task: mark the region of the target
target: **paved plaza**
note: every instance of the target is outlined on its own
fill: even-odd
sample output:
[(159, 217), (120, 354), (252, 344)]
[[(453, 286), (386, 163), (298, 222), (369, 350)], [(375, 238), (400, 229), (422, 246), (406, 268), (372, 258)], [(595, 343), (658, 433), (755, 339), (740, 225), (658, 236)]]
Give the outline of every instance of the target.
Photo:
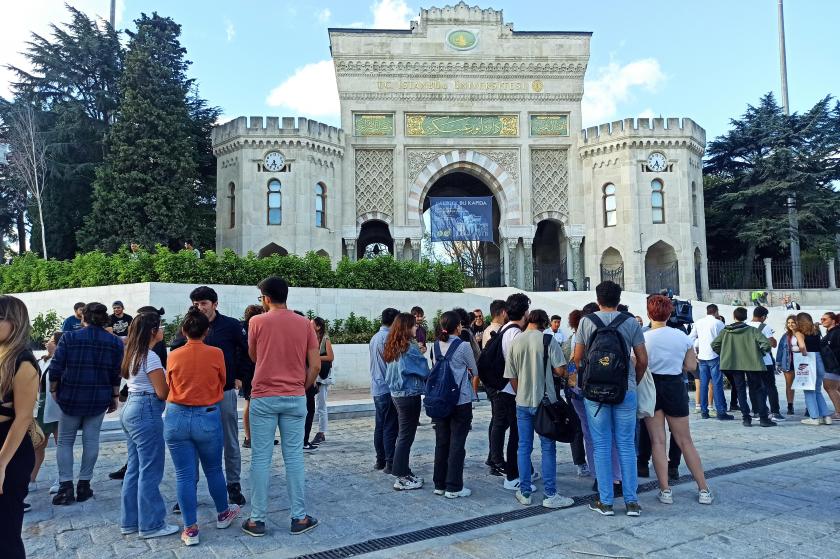
[[(84, 503), (59, 508), (52, 506), (46, 489), (55, 473), (55, 451), (51, 446), (39, 480), (41, 488), (28, 498), (34, 509), (25, 516), (24, 539), (30, 558), (177, 557), (294, 557), (305, 555), (326, 559), (357, 556), (437, 558), (548, 557), (764, 557), (783, 552), (786, 559), (835, 557), (840, 544), (837, 519), (840, 508), (837, 485), (840, 474), (840, 425), (815, 427), (800, 425), (798, 416), (772, 429), (742, 427), (740, 421), (701, 420), (692, 413), (692, 430), (717, 501), (711, 507), (697, 504), (695, 487), (682, 465), (683, 482), (674, 488), (675, 505), (659, 504), (653, 482), (640, 487), (641, 518), (625, 517), (622, 500), (616, 499), (616, 517), (600, 517), (586, 508), (594, 479), (576, 477), (567, 444), (558, 447), (558, 491), (576, 498), (576, 507), (559, 511), (518, 505), (511, 491), (503, 490), (501, 478), (490, 476), (485, 465), (489, 406), (482, 402), (475, 410), (474, 428), (467, 441), (465, 484), (474, 491), (471, 498), (450, 500), (433, 495), (431, 483), (435, 434), (427, 418), (419, 429), (411, 460), (412, 469), (428, 482), (421, 491), (397, 492), (392, 489), (393, 478), (373, 470), (371, 417), (336, 420), (320, 450), (306, 456), (308, 512), (321, 520), (319, 528), (301, 536), (291, 536), (282, 462), (278, 448), (275, 454), (266, 538), (253, 538), (240, 531), (239, 521), (226, 530), (215, 529), (213, 508), (203, 478), (199, 485), (200, 546), (186, 548), (176, 536), (147, 540), (119, 534), (120, 482), (108, 480), (107, 473), (123, 465), (125, 445), (114, 432), (104, 438), (92, 486), (96, 497)], [(175, 501), (174, 470), (168, 456), (162, 491), (170, 507)], [(250, 450), (243, 449), (243, 493), (250, 498)], [(804, 410), (803, 398), (797, 397), (796, 411)], [(168, 522), (179, 523), (181, 517), (169, 515)], [(77, 446), (76, 469), (82, 447)]]

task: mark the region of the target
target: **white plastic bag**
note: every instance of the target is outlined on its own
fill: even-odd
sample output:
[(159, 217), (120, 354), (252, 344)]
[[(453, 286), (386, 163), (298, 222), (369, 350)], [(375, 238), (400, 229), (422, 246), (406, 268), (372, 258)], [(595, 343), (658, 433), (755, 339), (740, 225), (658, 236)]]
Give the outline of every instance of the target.
[(791, 387), (795, 390), (801, 389), (804, 390), (815, 390), (816, 384), (817, 367), (816, 362), (816, 353), (810, 353), (803, 356), (801, 353), (794, 353), (794, 369), (795, 377)]
[(642, 379), (638, 384), (637, 389), (637, 418), (640, 419), (653, 416), (655, 411), (656, 397), (656, 388), (651, 373), (647, 370)]
[(50, 385), (49, 372), (50, 371), (45, 372), (47, 376), (46, 381), (47, 393), (45, 397), (44, 419), (44, 423), (50, 423), (59, 421), (62, 413), (60, 408), (54, 397), (54, 394), (49, 392)]

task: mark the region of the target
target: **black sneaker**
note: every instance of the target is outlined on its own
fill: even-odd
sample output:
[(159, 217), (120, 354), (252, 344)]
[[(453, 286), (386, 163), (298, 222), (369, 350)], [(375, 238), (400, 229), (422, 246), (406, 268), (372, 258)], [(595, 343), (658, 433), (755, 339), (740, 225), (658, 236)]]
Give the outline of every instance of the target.
[(632, 517), (639, 517), (641, 513), (641, 508), (639, 502), (629, 502), (625, 503), (626, 515)]
[(637, 466), (638, 477), (650, 478), (649, 464), (647, 463), (641, 464), (640, 462)]
[(376, 460), (374, 467), (374, 470), (382, 470), (386, 467), (386, 463), (384, 461), (380, 461)]
[(23, 505), (23, 512), (26, 513), (30, 511), (32, 507), (33, 506), (29, 503), (24, 502)]
[(787, 415), (795, 415), (793, 404), (788, 404), (787, 411)]
[(83, 502), (94, 496), (94, 494), (90, 486), (89, 480), (79, 480), (77, 484), (76, 491), (76, 502)]
[(701, 418), (704, 419), (709, 419), (710, 417), (709, 413), (707, 412), (701, 412)]
[(326, 441), (325, 436), (324, 434), (319, 432), (315, 436), (312, 441), (312, 444), (317, 445), (318, 445), (325, 442)]
[(229, 504), (235, 504), (241, 506), (246, 504), (246, 500), (241, 491), (241, 487), (240, 483), (232, 483), (227, 485), (227, 489), (229, 497)]
[(127, 464), (118, 470), (114, 472), (109, 473), (109, 478), (112, 480), (122, 480), (124, 479), (127, 468)]
[(314, 529), (318, 524), (318, 520), (308, 515), (301, 519), (292, 519), (291, 523), (290, 532), (293, 535), (299, 535)]
[(242, 523), (241, 528), (245, 533), (254, 537), (261, 537), (265, 535), (266, 531), (265, 527), (265, 523), (261, 521), (254, 521), (249, 518)]
[(750, 417), (746, 417), (742, 419), (742, 425), (745, 427), (751, 427), (752, 425), (752, 420)]
[(178, 515), (182, 514), (181, 513), (181, 510), (179, 506), (179, 503), (176, 502), (173, 507), (172, 509), (172, 513)]
[(67, 505), (72, 504), (75, 500), (74, 489), (72, 481), (65, 482), (61, 482), (60, 484), (58, 493), (54, 496), (52, 501), (53, 505)]
[(602, 503), (599, 499), (595, 499), (595, 501), (589, 504), (589, 509), (597, 512), (602, 515), (607, 516), (614, 516), (613, 506)]
[(489, 473), (494, 476), (500, 477), (505, 476), (505, 469), (503, 465), (498, 464), (494, 464), (490, 466)]
[(493, 463), (490, 457), (488, 456), (487, 460), (485, 461), (485, 465), (488, 466), (493, 466)]
[(723, 421), (727, 421), (736, 419), (734, 418), (736, 417), (732, 415), (727, 413), (722, 413), (724, 414), (718, 414), (717, 419)]
[(761, 418), (760, 421), (759, 425), (762, 427), (775, 427), (778, 425), (768, 417), (765, 418)]
[(251, 447), (251, 442), (249, 438), (245, 438), (243, 441), (242, 446), (242, 448), (246, 448), (250, 449)]
[(392, 463), (386, 463), (386, 464), (383, 470), (383, 473), (390, 475), (392, 472)]
[(303, 451), (306, 452), (310, 452), (310, 453), (318, 450), (318, 446), (311, 443), (304, 443), (303, 447)]
[(674, 481), (678, 480), (680, 476), (678, 467), (669, 467), (668, 470), (668, 479), (672, 481)]

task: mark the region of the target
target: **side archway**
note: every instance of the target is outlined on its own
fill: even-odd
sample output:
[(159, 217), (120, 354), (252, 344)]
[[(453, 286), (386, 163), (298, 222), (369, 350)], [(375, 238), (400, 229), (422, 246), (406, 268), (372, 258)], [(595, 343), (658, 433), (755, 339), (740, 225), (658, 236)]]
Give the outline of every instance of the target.
[(277, 255), (284, 256), (288, 255), (288, 251), (283, 247), (273, 242), (272, 242), (260, 249), (258, 253), (258, 257), (263, 258), (268, 257), (272, 255)]
[(600, 269), (600, 275), (601, 281), (612, 281), (624, 288), (624, 263), (620, 252), (613, 247), (609, 247), (601, 254)]
[(358, 259), (389, 255), (394, 255), (394, 241), (388, 223), (376, 219), (362, 222), (356, 246)]
[(646, 289), (647, 293), (652, 294), (658, 293), (663, 290), (667, 290), (675, 294), (679, 293), (679, 266), (677, 254), (673, 246), (664, 241), (660, 240), (651, 245), (646, 251), (645, 260), (645, 269)]

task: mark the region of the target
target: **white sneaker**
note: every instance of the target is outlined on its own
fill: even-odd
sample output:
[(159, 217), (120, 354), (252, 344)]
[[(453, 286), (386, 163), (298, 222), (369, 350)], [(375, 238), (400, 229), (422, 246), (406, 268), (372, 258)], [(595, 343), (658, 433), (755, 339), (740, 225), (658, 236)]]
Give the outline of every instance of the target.
[(180, 530), (179, 526), (166, 524), (164, 526), (154, 532), (150, 532), (145, 534), (141, 534), (140, 537), (144, 539), (149, 539), (153, 538), (166, 536), (171, 535), (176, 533)]
[(60, 484), (59, 480), (55, 480), (50, 487), (49, 492), (49, 494), (56, 494), (59, 492)]
[(28, 485), (28, 490), (29, 492), (33, 492), (37, 491), (39, 487), (37, 481), (30, 481)]
[(521, 491), (517, 490), (515, 496), (518, 501), (523, 505), (531, 505), (532, 501), (531, 495), (524, 495)]
[(416, 490), (422, 488), (424, 482), (418, 478), (414, 478), (410, 476), (405, 476), (397, 479), (393, 486), (394, 489), (399, 491), (410, 490)]
[(435, 489), (433, 493), (436, 495), (441, 496), (446, 494), (447, 493), (445, 490)]
[(664, 491), (660, 490), (658, 496), (659, 501), (664, 504), (673, 504), (673, 497), (671, 488)]
[[(520, 481), (517, 477), (517, 479), (511, 480), (504, 479), (503, 485), (505, 489), (512, 490), (520, 490)], [(531, 492), (536, 491), (536, 486), (531, 485)]]
[(546, 508), (556, 509), (569, 507), (574, 504), (574, 500), (568, 497), (563, 496), (559, 494), (556, 494), (549, 497), (544, 498), (542, 502), (542, 506)]
[(123, 535), (128, 535), (133, 534), (138, 532), (138, 528), (133, 528), (121, 527), (119, 532)]
[(470, 489), (464, 487), (461, 491), (455, 492), (448, 492), (450, 491), (445, 492), (445, 498), (449, 499), (453, 499), (461, 497), (469, 497), (472, 493)]
[(806, 418), (801, 420), (801, 423), (807, 425), (813, 425), (815, 426), (823, 424), (821, 420), (816, 419), (812, 418)]
[(586, 463), (581, 465), (576, 465), (577, 471), (577, 476), (580, 477), (587, 477), (591, 475), (590, 471)]
[(700, 504), (711, 505), (713, 502), (713, 496), (709, 489), (704, 489), (699, 491), (699, 495), (698, 500)]
[(240, 512), (240, 507), (235, 504), (230, 504), (227, 510), (217, 515), (217, 522), (216, 524), (218, 529), (224, 529), (230, 526), (231, 523), (239, 516)]
[(822, 418), (823, 420), (823, 424), (827, 425), (831, 425), (833, 422), (831, 417), (830, 416), (826, 416)]

